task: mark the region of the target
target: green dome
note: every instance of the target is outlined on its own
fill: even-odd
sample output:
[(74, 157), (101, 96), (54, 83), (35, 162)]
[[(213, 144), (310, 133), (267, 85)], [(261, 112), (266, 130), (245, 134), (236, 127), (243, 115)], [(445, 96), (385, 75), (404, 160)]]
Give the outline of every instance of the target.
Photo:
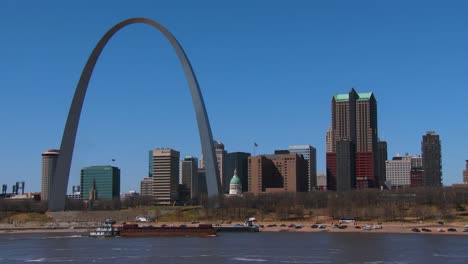
[(241, 182), (240, 178), (236, 177), (238, 176), (233, 176), (230, 182), (230, 184), (241, 184)]
[(241, 181), (239, 177), (237, 177), (237, 170), (234, 171), (234, 176), (232, 178), (230, 182), (230, 184), (237, 184), (241, 185)]

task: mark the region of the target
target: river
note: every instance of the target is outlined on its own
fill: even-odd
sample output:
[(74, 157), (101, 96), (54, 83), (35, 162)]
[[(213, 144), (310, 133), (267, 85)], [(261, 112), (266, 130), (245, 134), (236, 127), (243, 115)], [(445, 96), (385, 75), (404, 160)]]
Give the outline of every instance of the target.
[(200, 263), (209, 264), (232, 263), (359, 263), (377, 264), (392, 263), (398, 264), (411, 263), (468, 263), (468, 236), (414, 234), (380, 234), (358, 233), (318, 233), (296, 232), (261, 232), (259, 233), (220, 233), (217, 237), (141, 238), (114, 238), (102, 239), (83, 237), (73, 233), (65, 234), (0, 234), (0, 263), (143, 263)]

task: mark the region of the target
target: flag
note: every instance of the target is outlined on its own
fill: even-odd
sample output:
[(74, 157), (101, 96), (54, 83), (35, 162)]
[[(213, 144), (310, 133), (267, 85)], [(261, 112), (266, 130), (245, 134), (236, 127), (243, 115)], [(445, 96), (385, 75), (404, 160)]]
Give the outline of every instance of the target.
[(254, 147), (258, 147), (258, 144), (254, 142)]
[(115, 160), (116, 159), (112, 159), (113, 163)]

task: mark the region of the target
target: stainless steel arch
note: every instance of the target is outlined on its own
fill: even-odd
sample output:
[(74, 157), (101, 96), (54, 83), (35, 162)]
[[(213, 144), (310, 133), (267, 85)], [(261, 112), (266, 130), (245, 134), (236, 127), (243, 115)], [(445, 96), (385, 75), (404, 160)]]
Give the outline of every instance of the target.
[(131, 24), (140, 23), (150, 25), (159, 30), (168, 39), (175, 50), (180, 61), (187, 79), (195, 110), (205, 164), (206, 177), (208, 196), (214, 196), (220, 194), (220, 183), (217, 174), (217, 162), (213, 142), (212, 133), (202, 95), (196, 78), (191, 65), (183, 49), (173, 35), (164, 27), (158, 23), (150, 19), (144, 18), (132, 18), (123, 21), (111, 28), (100, 40), (91, 54), (83, 70), (73, 98), (63, 135), (60, 149), (60, 153), (52, 183), (48, 205), (50, 211), (64, 211), (66, 193), (78, 125), (87, 88), (95, 65), (103, 49), (112, 36), (121, 29)]

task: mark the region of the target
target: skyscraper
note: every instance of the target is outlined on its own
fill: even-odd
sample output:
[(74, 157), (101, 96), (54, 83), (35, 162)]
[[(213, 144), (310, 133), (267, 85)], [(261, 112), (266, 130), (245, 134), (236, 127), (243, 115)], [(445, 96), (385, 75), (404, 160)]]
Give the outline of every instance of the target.
[(198, 197), (199, 196), (199, 192), (198, 169), (198, 159), (194, 157), (190, 156), (186, 156), (181, 162), (181, 182), (190, 192), (190, 198), (193, 199)]
[(376, 187), (380, 187), (384, 186), (386, 179), (386, 165), (385, 163), (388, 158), (387, 149), (387, 142), (385, 141), (378, 141), (377, 144), (377, 170), (376, 168), (377, 174)]
[[(221, 190), (222, 188), (223, 192), (227, 193), (229, 189), (229, 179), (227, 178), (231, 177), (227, 175), (225, 171), (226, 167), (225, 166), (225, 161), (227, 153), (225, 150), (225, 148), (224, 144), (220, 141), (214, 141), (215, 154), (216, 154), (218, 169), (218, 176), (220, 180)], [(204, 169), (205, 168), (203, 155), (201, 155), (200, 162), (200, 169)]]
[(306, 161), (307, 159), (308, 165), (308, 192), (317, 188), (317, 182), (316, 161), (316, 149), (313, 147), (309, 145), (293, 145), (288, 147), (289, 152), (291, 153), (295, 153), (303, 156)]
[(466, 167), (464, 171), (463, 172), (463, 182), (464, 184), (468, 184), (468, 160), (466, 160)]
[(378, 173), (377, 169), (378, 161), (378, 152), (377, 119), (377, 103), (373, 93), (359, 93), (356, 103), (356, 128), (357, 130), (356, 135), (357, 139), (356, 148), (356, 183), (359, 188), (377, 187), (378, 177), (377, 179)]
[(120, 197), (120, 169), (116, 167), (111, 166), (92, 166), (81, 169), (80, 188), (81, 188), (80, 195), (81, 200), (87, 200), (91, 198), (96, 199), (112, 199)]
[(355, 146), (353, 142), (349, 140), (344, 139), (336, 142), (336, 183), (337, 181), (336, 190), (339, 191), (349, 191), (356, 188), (355, 165)]
[[(338, 165), (337, 161), (337, 141), (346, 140), (354, 144), (355, 148), (354, 159), (355, 157), (355, 172), (350, 176), (356, 178), (356, 187), (361, 188), (375, 187), (378, 181), (377, 177), (378, 173), (378, 160), (377, 156), (378, 152), (377, 141), (377, 103), (373, 93), (358, 93), (353, 89), (347, 94), (340, 94), (333, 96), (331, 105), (332, 111), (331, 126), (327, 132), (327, 182), (328, 188), (334, 190), (336, 187)], [(341, 163), (342, 164), (353, 164), (351, 162)]]
[(442, 174), (441, 151), (441, 144), (439, 136), (433, 131), (429, 131), (423, 136), (422, 145), (422, 153), (423, 177), (424, 186), (433, 187), (438, 187), (442, 186)]
[(156, 198), (159, 204), (170, 205), (174, 203), (177, 199), (178, 188), (179, 178), (179, 160), (180, 154), (178, 151), (171, 149), (154, 149), (153, 152), (153, 177), (152, 175), (153, 183), (153, 197)]
[(334, 144), (334, 140), (333, 131), (331, 127), (330, 126), (327, 130), (326, 135), (326, 153), (330, 153), (334, 152), (334, 147), (333, 149)]
[(198, 172), (198, 182), (199, 180), (198, 188), (200, 197), (206, 197), (208, 193), (207, 192), (206, 174), (206, 172), (204, 169), (200, 169), (199, 167)]
[(59, 154), (59, 150), (53, 149), (49, 149), (51, 150), (47, 150), (41, 155), (42, 157), (42, 168), (41, 191), (41, 200), (45, 201), (49, 199), (49, 194), (52, 183), (57, 162)]
[[(237, 176), (242, 183), (242, 192), (248, 192), (248, 187), (247, 183), (248, 179), (248, 158), (251, 156), (250, 153), (240, 152), (233, 152), (226, 155), (225, 166), (225, 171), (226, 175), (233, 177), (235, 171), (237, 172)], [(225, 189), (224, 189), (224, 192), (230, 191)]]
[(153, 175), (153, 150), (151, 150), (149, 151), (148, 168), (148, 177), (152, 177)]

